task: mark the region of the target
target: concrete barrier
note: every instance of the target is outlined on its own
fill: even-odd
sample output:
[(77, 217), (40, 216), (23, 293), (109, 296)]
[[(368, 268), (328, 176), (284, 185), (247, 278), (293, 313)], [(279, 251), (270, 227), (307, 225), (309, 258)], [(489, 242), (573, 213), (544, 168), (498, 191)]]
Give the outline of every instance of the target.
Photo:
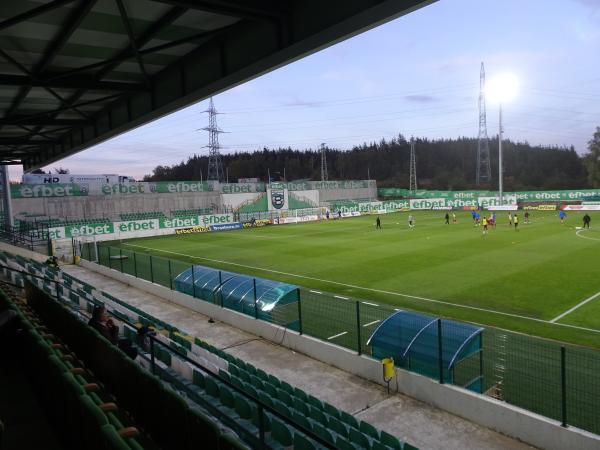
[[(563, 427), (557, 421), (482, 395), (451, 385), (439, 383), (429, 378), (397, 368), (397, 375), (391, 387), (404, 394), (489, 428), (537, 447), (552, 450), (600, 450), (600, 436), (574, 427)], [(325, 363), (379, 384), (386, 386), (382, 376), (382, 367), (380, 362), (371, 358), (357, 354), (349, 350), (246, 315), (207, 302), (96, 264), (82, 260), (82, 266), (176, 304), (190, 309), (245, 331), (309, 356)]]

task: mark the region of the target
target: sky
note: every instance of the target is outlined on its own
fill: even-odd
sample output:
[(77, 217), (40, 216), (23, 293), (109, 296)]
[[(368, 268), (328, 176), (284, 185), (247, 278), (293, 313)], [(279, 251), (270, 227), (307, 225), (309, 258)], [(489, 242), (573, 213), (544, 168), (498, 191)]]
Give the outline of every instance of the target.
[[(223, 153), (242, 152), (269, 147), (316, 148), (323, 142), (331, 148), (349, 149), (362, 143), (388, 139), (398, 135), (432, 138), (470, 136), (478, 135), (478, 103), (480, 63), (484, 62), (488, 81), (498, 74), (509, 72), (519, 78), (519, 89), (515, 100), (503, 106), (505, 138), (543, 145), (572, 146), (583, 155), (600, 118), (600, 0), (441, 0), (433, 4), (214, 96), (219, 125), (225, 132), (219, 136)], [(156, 166), (176, 164), (194, 154), (207, 154), (208, 134), (198, 130), (208, 124), (205, 100), (114, 138), (49, 166), (45, 170), (63, 167), (80, 174), (115, 173), (141, 178)], [(487, 103), (488, 136), (498, 134), (498, 104)], [(21, 167), (12, 166), (11, 179), (20, 179)]]

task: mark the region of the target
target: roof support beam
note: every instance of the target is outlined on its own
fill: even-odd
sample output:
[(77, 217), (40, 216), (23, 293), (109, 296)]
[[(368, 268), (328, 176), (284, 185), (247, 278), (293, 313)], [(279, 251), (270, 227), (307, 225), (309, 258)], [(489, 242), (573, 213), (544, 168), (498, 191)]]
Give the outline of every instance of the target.
[(0, 30), (2, 30), (12, 26), (23, 22), (42, 14), (65, 5), (73, 2), (76, 0), (56, 0), (32, 9), (6, 20), (0, 23)]
[(82, 76), (65, 79), (55, 80), (36, 79), (30, 76), (10, 75), (4, 75), (0, 74), (0, 85), (51, 88), (82, 89), (93, 90), (112, 91), (127, 92), (142, 91), (146, 89), (143, 85), (135, 83), (119, 82), (98, 81), (89, 76)]
[(187, 8), (223, 15), (251, 20), (266, 21), (279, 20), (283, 19), (286, 15), (285, 11), (281, 9), (281, 3), (269, 0), (253, 1), (253, 2), (229, 0), (154, 0), (162, 3), (166, 3)]

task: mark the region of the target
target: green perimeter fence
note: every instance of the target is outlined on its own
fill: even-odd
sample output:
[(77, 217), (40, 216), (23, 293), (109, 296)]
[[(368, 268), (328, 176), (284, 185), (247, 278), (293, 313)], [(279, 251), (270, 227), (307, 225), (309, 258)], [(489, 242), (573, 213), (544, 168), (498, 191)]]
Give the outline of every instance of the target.
[[(600, 352), (592, 349), (557, 343), (553, 341), (490, 327), (485, 327), (482, 333), (482, 351), (463, 360), (456, 366), (450, 378), (434, 373), (438, 364), (420, 368), (410, 366), (410, 361), (396, 361), (396, 365), (459, 386), (465, 386), (482, 374), (483, 378), (481, 389), (484, 394), (556, 420), (564, 426), (571, 425), (600, 435)], [(268, 317), (271, 322), (369, 356), (372, 350), (366, 343), (373, 332), (383, 320), (398, 310), (390, 306), (309, 289), (300, 288), (299, 302), (276, 307)], [(110, 268), (175, 290), (175, 278), (194, 264), (103, 244), (86, 243), (80, 246), (81, 257)], [(219, 305), (219, 295), (214, 295), (210, 298), (202, 298), (194, 292), (194, 296)]]

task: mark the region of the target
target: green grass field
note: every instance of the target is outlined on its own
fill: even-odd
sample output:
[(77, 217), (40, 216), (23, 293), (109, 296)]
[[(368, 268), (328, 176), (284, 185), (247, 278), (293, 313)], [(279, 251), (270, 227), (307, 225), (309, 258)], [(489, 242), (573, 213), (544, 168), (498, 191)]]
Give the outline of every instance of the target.
[[(598, 377), (600, 370), (600, 349), (600, 213), (592, 214), (592, 230), (579, 230), (582, 214), (570, 212), (566, 224), (560, 225), (556, 212), (532, 212), (529, 224), (524, 224), (522, 214), (518, 232), (508, 226), (507, 214), (498, 214), (498, 225), (484, 236), (481, 227), (474, 227), (469, 212), (457, 212), (458, 224), (444, 225), (444, 211), (415, 212), (416, 228), (408, 229), (407, 213), (381, 215), (383, 229), (375, 229), (373, 216), (213, 233), (166, 236), (105, 243), (99, 246), (99, 263), (173, 289), (176, 275), (195, 264), (283, 281), (301, 286), (301, 312), (303, 333), (369, 355), (366, 341), (379, 323), (399, 307), (489, 326), (483, 332), (483, 364), (484, 390), (498, 395), (507, 402), (561, 421), (561, 349), (559, 343), (527, 336), (534, 335), (589, 347), (567, 346), (565, 364), (568, 423), (593, 432), (600, 433)], [(454, 383), (462, 386), (479, 374), (479, 355), (461, 362), (454, 372)], [(274, 309), (272, 321), (286, 325), (298, 319), (298, 303)], [(219, 302), (218, 297), (204, 300)]]
[(375, 229), (373, 216), (215, 233), (167, 236), (130, 240), (115, 245), (121, 248), (177, 260), (284, 281), (312, 289), (425, 312), (579, 344), (600, 348), (600, 296), (560, 318), (555, 319), (600, 291), (600, 213), (592, 213), (592, 230), (578, 231), (574, 228), (581, 225), (581, 212), (570, 212), (565, 225), (561, 225), (554, 211), (531, 211), (530, 224), (525, 224), (521, 212), (519, 232), (508, 226), (505, 212), (498, 213), (497, 227), (484, 236), (480, 227), (474, 227), (469, 212), (457, 212), (457, 224), (444, 225), (444, 211), (414, 212), (416, 227), (409, 230), (407, 223), (408, 212), (382, 215), (382, 230)]

